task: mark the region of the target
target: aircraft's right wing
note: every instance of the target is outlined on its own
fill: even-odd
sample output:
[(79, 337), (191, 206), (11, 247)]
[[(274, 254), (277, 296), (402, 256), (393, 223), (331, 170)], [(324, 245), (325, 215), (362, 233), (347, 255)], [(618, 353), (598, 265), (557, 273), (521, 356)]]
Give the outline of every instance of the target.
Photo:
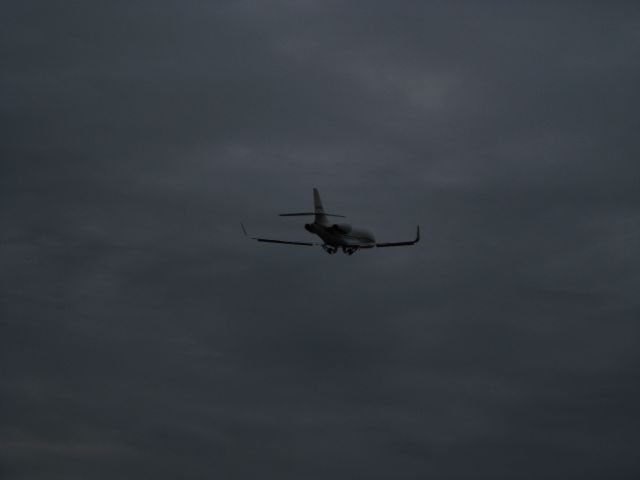
[[(282, 244), (297, 245), (310, 246), (323, 245), (319, 242), (308, 242), (288, 241), (272, 239), (253, 237), (248, 237), (254, 240), (261, 242)], [(248, 236), (247, 232), (243, 224), (241, 223), (242, 228), (245, 235)]]
[(375, 243), (376, 247), (387, 247), (404, 246), (413, 245), (419, 241), (420, 239), (420, 230), (418, 225), (417, 227), (416, 236), (414, 240), (412, 241), (396, 242), (386, 243)]

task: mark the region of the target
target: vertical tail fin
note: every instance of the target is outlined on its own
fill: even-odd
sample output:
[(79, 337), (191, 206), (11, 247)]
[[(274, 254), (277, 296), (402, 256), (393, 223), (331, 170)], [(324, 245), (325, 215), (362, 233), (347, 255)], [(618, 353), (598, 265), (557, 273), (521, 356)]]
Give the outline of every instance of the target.
[(328, 223), (328, 221), (325, 215), (324, 210), (319, 192), (317, 188), (313, 188), (314, 204), (315, 219), (315, 223), (323, 224)]
[(324, 213), (324, 211), (322, 203), (319, 192), (317, 188), (313, 188), (314, 200), (314, 211), (317, 213)]

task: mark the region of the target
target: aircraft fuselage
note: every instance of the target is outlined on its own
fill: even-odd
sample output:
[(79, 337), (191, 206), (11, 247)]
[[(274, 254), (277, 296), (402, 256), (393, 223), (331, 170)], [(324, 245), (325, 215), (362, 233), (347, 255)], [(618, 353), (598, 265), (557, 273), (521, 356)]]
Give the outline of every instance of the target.
[(349, 225), (343, 224), (322, 224), (315, 222), (309, 224), (305, 224), (305, 229), (321, 238), (324, 243), (333, 247), (347, 247), (370, 248), (375, 246), (375, 238), (372, 233), (364, 229), (358, 228), (353, 228)]

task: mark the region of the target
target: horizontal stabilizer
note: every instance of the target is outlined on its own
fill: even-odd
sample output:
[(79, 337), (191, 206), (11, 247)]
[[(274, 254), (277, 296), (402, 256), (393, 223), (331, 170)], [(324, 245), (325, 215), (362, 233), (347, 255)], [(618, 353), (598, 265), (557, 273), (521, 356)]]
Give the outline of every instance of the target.
[[(293, 216), (313, 216), (317, 214), (314, 212), (303, 212), (301, 213), (286, 213), (280, 214), (278, 215), (284, 217)], [(323, 214), (326, 216), (335, 217), (346, 218), (345, 216), (336, 214)]]

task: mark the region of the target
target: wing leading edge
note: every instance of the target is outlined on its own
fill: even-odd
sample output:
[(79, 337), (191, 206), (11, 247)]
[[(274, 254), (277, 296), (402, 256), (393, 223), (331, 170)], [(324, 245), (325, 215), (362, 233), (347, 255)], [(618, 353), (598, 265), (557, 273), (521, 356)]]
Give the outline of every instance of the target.
[(411, 241), (398, 242), (382, 243), (375, 243), (376, 247), (387, 247), (404, 246), (413, 245), (419, 242), (420, 238), (420, 231), (419, 224), (417, 227), (415, 240)]

